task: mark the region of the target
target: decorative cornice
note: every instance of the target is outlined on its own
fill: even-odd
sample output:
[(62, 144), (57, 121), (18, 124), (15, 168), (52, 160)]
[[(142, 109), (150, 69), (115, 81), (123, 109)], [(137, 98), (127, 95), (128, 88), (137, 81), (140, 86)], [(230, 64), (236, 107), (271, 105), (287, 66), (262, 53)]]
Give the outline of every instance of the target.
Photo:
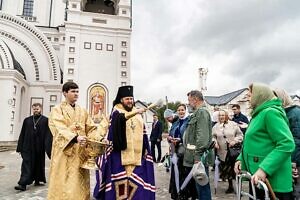
[[(35, 80), (38, 81), (40, 80), (40, 76), (39, 69), (38, 65), (37, 60), (30, 48), (29, 48), (25, 42), (21, 41), (21, 39), (17, 38), (18, 37), (12, 35), (9, 33), (2, 30), (0, 30), (0, 35), (7, 38), (12, 40), (14, 41), (23, 47), (27, 52), (31, 58), (32, 61), (34, 66), (35, 72)], [(10, 66), (9, 68), (11, 68)]]
[[(0, 51), (2, 51), (4, 55), (5, 59), (4, 57), (5, 61), (3, 61), (4, 63), (2, 64), (6, 65), (5, 64), (9, 67), (7, 68), (11, 68), (9, 60), (7, 53), (4, 48), (1, 44), (0, 42)], [(4, 69), (4, 66), (1, 67)], [(1, 58), (1, 54), (0, 56)]]
[(13, 16), (2, 12), (0, 12), (0, 19), (17, 25), (21, 27), (29, 32), (35, 36), (41, 43), (47, 53), (51, 63), (50, 74), (50, 79), (57, 80), (59, 81), (61, 79), (59, 78), (60, 72), (57, 60), (54, 53), (51, 48), (51, 44), (48, 41), (44, 34), (40, 32), (37, 28), (28, 23), (24, 20), (18, 17)]
[(23, 76), (19, 71), (12, 69), (3, 69), (5, 70), (0, 70), (0, 80), (10, 80), (14, 79), (13, 80), (18, 82), (22, 82), (27, 85), (29, 85), (28, 81), (26, 81), (23, 77)]

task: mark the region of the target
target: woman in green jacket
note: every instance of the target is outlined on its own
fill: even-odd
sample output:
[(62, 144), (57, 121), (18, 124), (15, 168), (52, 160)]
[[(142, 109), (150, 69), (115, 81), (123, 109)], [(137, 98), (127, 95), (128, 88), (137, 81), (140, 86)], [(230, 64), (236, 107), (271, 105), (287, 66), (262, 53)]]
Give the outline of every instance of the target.
[[(291, 154), (295, 147), (293, 137), (289, 129), (287, 118), (284, 111), (281, 106), (281, 101), (274, 95), (272, 90), (268, 86), (258, 83), (254, 83), (249, 86), (249, 94), (248, 92), (251, 108), (253, 109), (251, 114), (252, 118), (245, 135), (243, 151), (237, 159), (235, 166), (235, 172), (240, 174), (240, 170), (245, 170), (251, 173), (252, 177), (251, 181), (255, 184), (260, 180), (265, 181), (267, 177), (277, 198), (281, 200), (292, 200), (292, 182), (291, 159)], [(257, 189), (256, 194), (260, 199), (264, 199), (264, 192)]]

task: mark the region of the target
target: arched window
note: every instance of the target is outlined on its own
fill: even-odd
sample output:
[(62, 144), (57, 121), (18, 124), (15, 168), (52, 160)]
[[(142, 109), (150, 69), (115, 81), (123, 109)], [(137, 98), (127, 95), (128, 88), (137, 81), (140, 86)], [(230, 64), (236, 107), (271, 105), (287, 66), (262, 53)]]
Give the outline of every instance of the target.
[(24, 0), (23, 11), (23, 15), (26, 16), (33, 16), (33, 8), (34, 0)]
[[(82, 7), (84, 8), (83, 11), (85, 12), (102, 13), (104, 14), (115, 15), (115, 6), (117, 5), (111, 6), (106, 5), (104, 0), (86, 0), (86, 2), (85, 6)], [(107, 1), (110, 2), (114, 2), (112, 1)]]

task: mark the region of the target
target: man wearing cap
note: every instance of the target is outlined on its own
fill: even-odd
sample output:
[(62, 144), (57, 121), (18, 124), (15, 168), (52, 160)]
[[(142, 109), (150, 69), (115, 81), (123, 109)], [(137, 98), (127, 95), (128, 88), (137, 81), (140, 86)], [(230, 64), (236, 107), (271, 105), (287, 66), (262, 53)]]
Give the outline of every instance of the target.
[(155, 191), (154, 174), (153, 161), (147, 136), (144, 132), (144, 126), (141, 114), (146, 110), (142, 108), (138, 109), (134, 107), (133, 90), (133, 86), (123, 86), (118, 89), (118, 92), (116, 98), (113, 104), (113, 110), (111, 114), (111, 124), (109, 128), (108, 138), (107, 138), (111, 146), (107, 148), (106, 155), (98, 158), (98, 162), (101, 173), (98, 171), (96, 174), (97, 183), (94, 190), (94, 197), (97, 199), (105, 200), (126, 199), (145, 199), (150, 200), (155, 199)]
[(164, 117), (166, 121), (172, 124), (173, 123), (178, 120), (178, 116), (174, 114), (174, 112), (170, 109), (166, 109), (164, 112)]

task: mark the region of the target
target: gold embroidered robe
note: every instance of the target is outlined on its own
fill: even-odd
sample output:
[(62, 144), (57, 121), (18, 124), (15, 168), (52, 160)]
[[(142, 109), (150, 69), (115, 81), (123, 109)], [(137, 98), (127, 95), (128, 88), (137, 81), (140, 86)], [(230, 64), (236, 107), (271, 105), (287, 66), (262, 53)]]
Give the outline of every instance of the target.
[[(126, 137), (127, 147), (125, 150), (121, 151), (121, 160), (123, 167), (124, 165), (128, 176), (130, 176), (135, 166), (140, 166), (141, 164), (142, 151), (143, 141), (143, 120), (141, 114), (137, 114), (132, 117), (129, 118), (126, 122)], [(126, 111), (121, 104), (116, 104), (115, 109), (119, 111), (118, 112), (126, 114), (124, 115), (126, 116), (131, 114), (129, 113), (135, 112), (136, 108), (134, 106), (132, 111), (130, 112)]]
[(81, 108), (76, 104), (74, 108), (66, 102), (62, 102), (61, 104), (53, 108), (50, 114), (49, 121), (49, 127), (53, 135), (52, 156), (50, 166), (49, 184), (48, 195), (48, 200), (90, 200), (90, 178), (89, 171), (80, 167), (87, 157), (84, 147), (81, 147), (78, 143), (71, 142), (77, 135), (86, 136), (90, 139), (100, 141), (106, 134), (108, 125), (104, 119), (97, 128), (85, 109)]

